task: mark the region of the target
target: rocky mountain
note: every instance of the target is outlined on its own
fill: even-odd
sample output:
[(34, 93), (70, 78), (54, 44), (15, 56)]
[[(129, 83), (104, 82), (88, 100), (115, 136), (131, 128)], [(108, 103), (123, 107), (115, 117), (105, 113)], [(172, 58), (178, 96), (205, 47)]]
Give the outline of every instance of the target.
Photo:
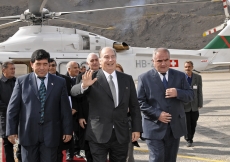
[[(163, 47), (181, 49), (202, 49), (208, 42), (214, 38), (216, 34), (205, 37), (201, 37), (203, 32), (224, 22), (225, 17), (222, 2), (210, 2), (194, 3), (170, 4), (164, 5), (144, 7), (129, 9), (120, 9), (107, 11), (89, 12), (82, 14), (81, 13), (64, 16), (74, 23), (64, 23), (56, 20), (48, 21), (49, 25), (54, 25), (75, 28), (92, 32), (120, 42), (125, 42), (131, 46), (146, 47)], [(180, 0), (63, 0), (49, 0), (45, 6), (45, 7), (51, 11), (76, 11), (106, 8), (125, 6), (159, 3), (180, 2)], [(18, 15), (24, 12), (28, 7), (28, 0), (1, 0), (0, 7), (0, 17), (14, 15)], [(6, 28), (0, 30), (0, 42), (6, 40), (16, 32), (20, 26), (24, 26), (28, 24), (22, 23), (19, 25), (13, 26)], [(100, 27), (115, 27), (111, 30), (104, 29)], [(75, 23), (88, 24), (87, 26), (77, 24)], [(0, 23), (6, 23), (6, 21), (1, 21)]]

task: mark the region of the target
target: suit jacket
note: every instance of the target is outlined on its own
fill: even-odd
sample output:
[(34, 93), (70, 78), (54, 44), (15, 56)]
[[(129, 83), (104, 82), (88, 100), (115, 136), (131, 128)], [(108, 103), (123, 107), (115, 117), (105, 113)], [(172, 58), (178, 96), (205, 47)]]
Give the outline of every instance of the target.
[[(39, 99), (39, 95), (35, 73), (31, 73), (26, 75), (19, 77), (16, 81), (14, 89), (8, 106), (7, 113), (7, 124), (6, 133), (8, 136), (11, 135), (18, 134), (19, 138), (19, 143), (24, 146), (29, 146), (37, 144), (38, 140), (39, 132), (40, 113), (41, 107), (41, 103)], [(44, 111), (44, 122), (43, 126), (44, 138), (44, 144), (48, 147), (58, 147), (60, 139), (62, 135), (61, 133), (68, 135), (72, 135), (72, 129), (71, 110), (66, 88), (66, 83), (64, 79), (48, 73), (48, 79), (46, 97)]]
[[(78, 105), (76, 97), (71, 96), (72, 104), (72, 109), (75, 109), (78, 113)], [(70, 87), (71, 85), (70, 91), (73, 86), (72, 85), (71, 78), (68, 72), (67, 72), (65, 76), (70, 78)], [(76, 118), (76, 115), (74, 115), (74, 118)], [(73, 119), (76, 120), (78, 119)], [(76, 76), (76, 78), (77, 78), (77, 77)], [(70, 93), (70, 95), (71, 95), (71, 94)]]
[[(87, 97), (89, 104), (89, 113), (87, 125), (86, 140), (91, 140), (97, 143), (104, 143), (108, 142), (112, 134), (113, 126), (114, 128), (117, 139), (120, 144), (130, 142), (128, 120), (127, 113), (129, 108), (131, 115), (132, 119), (132, 132), (142, 132), (141, 119), (140, 110), (137, 99), (135, 86), (132, 77), (124, 73), (116, 72), (118, 84), (119, 94), (118, 96), (119, 102), (117, 107), (115, 107), (111, 91), (109, 85), (105, 76), (101, 69), (93, 74), (93, 78), (97, 77), (97, 81), (84, 92)], [(71, 94), (75, 96), (81, 94), (81, 83), (74, 86), (71, 90)]]
[(0, 137), (5, 138), (6, 138), (6, 113), (8, 104), (12, 94), (16, 79), (17, 78), (7, 79), (3, 74), (2, 77), (0, 79)]
[(67, 90), (68, 94), (68, 96), (71, 96), (70, 92), (72, 87), (71, 84), (71, 78), (65, 75), (59, 74), (61, 73), (56, 72), (56, 75), (65, 79), (66, 83)]
[(194, 111), (198, 111), (198, 107), (203, 107), (203, 102), (202, 85), (202, 79), (200, 75), (195, 73), (192, 73), (192, 77), (191, 88), (193, 89), (194, 95), (194, 100), (192, 102), (186, 103), (184, 105), (185, 112), (190, 112), (191, 110)]
[(172, 119), (170, 124), (174, 138), (179, 138), (186, 134), (186, 125), (184, 107), (183, 102), (189, 102), (193, 100), (193, 92), (188, 83), (185, 74), (181, 72), (171, 69), (169, 69), (168, 74), (168, 88), (177, 88), (177, 97), (173, 98), (165, 99), (165, 89), (163, 84), (158, 73), (155, 69), (153, 69), (143, 74), (138, 77), (138, 98), (140, 106), (142, 113), (142, 120), (143, 132), (142, 136), (147, 139), (154, 139), (158, 140), (162, 139), (165, 135), (167, 128), (168, 124), (163, 123), (160, 121), (158, 119), (162, 111), (170, 113), (172, 115)]

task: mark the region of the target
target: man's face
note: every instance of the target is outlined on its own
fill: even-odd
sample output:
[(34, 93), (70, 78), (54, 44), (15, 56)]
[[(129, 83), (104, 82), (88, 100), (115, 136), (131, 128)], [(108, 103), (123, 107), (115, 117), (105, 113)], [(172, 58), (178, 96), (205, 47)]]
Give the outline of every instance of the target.
[(100, 65), (99, 64), (99, 59), (96, 55), (92, 55), (87, 61), (87, 65), (88, 64), (90, 69), (94, 71), (97, 71), (98, 70)]
[(114, 70), (115, 72), (116, 66), (116, 56), (113, 50), (109, 48), (104, 48), (101, 52), (100, 64), (102, 69), (108, 73), (111, 74)]
[(54, 74), (56, 74), (56, 65), (55, 61), (51, 62), (50, 61), (49, 68), (49, 73)]
[(86, 67), (82, 67), (81, 70), (81, 72), (85, 72), (86, 71)]
[(169, 54), (167, 52), (163, 51), (158, 51), (153, 59), (154, 66), (157, 71), (161, 73), (166, 73), (168, 70), (170, 66), (170, 61)]
[(79, 73), (79, 68), (78, 64), (74, 62), (74, 63), (71, 64), (70, 68), (68, 68), (68, 72), (71, 77), (76, 77)]
[(191, 74), (193, 69), (193, 66), (189, 63), (185, 63), (184, 65), (184, 69), (187, 74)]
[(35, 60), (35, 61), (33, 64), (32, 62), (30, 63), (33, 70), (38, 76), (39, 77), (45, 77), (49, 70), (49, 63), (47, 59), (42, 59), (44, 60)]
[(8, 79), (10, 79), (14, 77), (15, 75), (15, 65), (13, 64), (8, 64), (6, 69), (3, 69), (3, 75)]

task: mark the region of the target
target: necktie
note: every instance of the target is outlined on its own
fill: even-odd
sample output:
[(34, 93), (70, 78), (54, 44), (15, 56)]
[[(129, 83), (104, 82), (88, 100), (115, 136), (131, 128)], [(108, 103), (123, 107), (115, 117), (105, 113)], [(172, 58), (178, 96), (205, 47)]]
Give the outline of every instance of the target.
[(109, 77), (108, 81), (110, 89), (112, 93), (113, 98), (115, 107), (117, 106), (117, 100), (116, 97), (117, 99), (116, 95), (116, 91), (114, 83), (112, 79), (114, 77), (111, 75), (109, 75)]
[(76, 83), (76, 78), (71, 78), (71, 83), (73, 87)]
[(39, 97), (41, 104), (41, 108), (40, 115), (41, 115), (40, 119), (40, 123), (44, 123), (44, 107), (46, 95), (46, 88), (44, 82), (45, 77), (38, 77), (41, 81), (41, 83), (39, 89)]
[(162, 81), (165, 88), (166, 90), (168, 87), (168, 82), (165, 77), (166, 73), (161, 73), (163, 76), (163, 81)]

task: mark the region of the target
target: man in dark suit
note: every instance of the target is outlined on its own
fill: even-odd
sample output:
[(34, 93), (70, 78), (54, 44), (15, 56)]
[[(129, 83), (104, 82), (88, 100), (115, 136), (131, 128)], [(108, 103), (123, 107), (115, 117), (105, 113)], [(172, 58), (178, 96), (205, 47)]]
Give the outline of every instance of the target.
[[(70, 102), (72, 103), (70, 92), (72, 86), (71, 85), (71, 81), (70, 77), (63, 75), (56, 71), (56, 67), (57, 65), (55, 60), (51, 58), (50, 60), (49, 67), (49, 73), (63, 78), (65, 79), (66, 83), (67, 90)], [(62, 138), (60, 138), (60, 143), (58, 147), (57, 160), (57, 162), (62, 162), (63, 160), (63, 155), (62, 151), (65, 150), (66, 150), (71, 147), (72, 147), (71, 139), (69, 142), (63, 142)]]
[(13, 62), (7, 61), (2, 64), (2, 76), (0, 80), (0, 134), (3, 141), (4, 150), (5, 156), (7, 162), (14, 162), (13, 144), (9, 141), (6, 135), (6, 114), (7, 108), (11, 95), (12, 94), (16, 79), (15, 76), (15, 66)]
[(10, 142), (15, 144), (15, 140), (18, 138), (21, 145), (22, 157), (22, 162), (53, 162), (57, 160), (57, 150), (60, 140), (62, 130), (64, 142), (68, 142), (72, 136), (72, 130), (71, 111), (70, 105), (66, 88), (66, 84), (64, 79), (48, 73), (50, 57), (49, 53), (44, 50), (36, 50), (31, 57), (31, 66), (34, 72), (17, 78), (13, 92), (7, 110), (7, 122), (6, 133)]
[(187, 129), (187, 133), (185, 137), (185, 138), (187, 142), (187, 147), (191, 147), (193, 142), (193, 138), (194, 136), (197, 123), (199, 116), (199, 109), (202, 108), (203, 104), (202, 84), (202, 80), (201, 76), (197, 74), (192, 72), (193, 68), (193, 62), (191, 61), (186, 61), (184, 65), (185, 72), (187, 80), (193, 90), (194, 94), (194, 99), (192, 102), (186, 103), (185, 102), (184, 106), (186, 117)]
[(126, 160), (128, 148), (128, 144), (130, 140), (129, 132), (128, 117), (127, 118), (128, 107), (131, 114), (132, 119), (132, 141), (137, 141), (140, 136), (140, 132), (142, 132), (140, 110), (138, 104), (134, 82), (131, 76), (120, 72), (115, 71), (116, 67), (116, 52), (113, 48), (109, 47), (105, 47), (99, 52), (101, 69), (96, 72), (88, 71), (82, 76), (82, 83), (75, 85), (71, 90), (71, 94), (75, 96), (83, 94), (86, 95), (89, 102), (89, 113), (87, 125), (86, 140), (90, 141), (89, 142), (90, 150), (93, 157), (93, 162), (106, 162), (108, 152), (110, 162), (125, 162)]
[[(72, 109), (73, 127), (74, 135), (72, 139), (71, 140), (72, 145), (66, 150), (66, 160), (70, 161), (72, 160), (74, 155), (78, 158), (81, 158), (80, 151), (80, 149), (78, 141), (78, 132), (79, 128), (78, 117), (78, 98), (73, 97), (71, 96), (72, 105)], [(67, 67), (67, 71), (66, 76), (70, 78), (71, 80), (71, 89), (76, 83), (76, 79), (80, 72), (80, 68), (79, 64), (75, 61), (69, 61), (66, 66)]]
[[(80, 97), (78, 97), (78, 105), (79, 103), (78, 111), (79, 125), (80, 123), (79, 134), (79, 144), (81, 149), (84, 150), (85, 150), (85, 155), (87, 162), (93, 162), (93, 159), (91, 154), (89, 145), (87, 140), (85, 140), (87, 124), (88, 117), (89, 111), (89, 104), (86, 96), (84, 95)], [(89, 70), (96, 72), (98, 71), (100, 66), (99, 62), (99, 58), (97, 54), (93, 53), (90, 53), (87, 57), (87, 58), (86, 62), (89, 67)], [(83, 72), (77, 76), (76, 81), (77, 84), (81, 82), (82, 80), (82, 75), (86, 72)]]
[(170, 54), (168, 49), (164, 48), (159, 48), (154, 51), (153, 60), (154, 68), (138, 77), (138, 98), (142, 113), (142, 119), (143, 133), (142, 135), (146, 140), (150, 153), (149, 161), (154, 162), (176, 162), (176, 159), (179, 146), (180, 137), (186, 134), (186, 126), (184, 109), (183, 102), (189, 102), (193, 100), (193, 92), (189, 85), (187, 81), (184, 73), (169, 68), (170, 66)]

